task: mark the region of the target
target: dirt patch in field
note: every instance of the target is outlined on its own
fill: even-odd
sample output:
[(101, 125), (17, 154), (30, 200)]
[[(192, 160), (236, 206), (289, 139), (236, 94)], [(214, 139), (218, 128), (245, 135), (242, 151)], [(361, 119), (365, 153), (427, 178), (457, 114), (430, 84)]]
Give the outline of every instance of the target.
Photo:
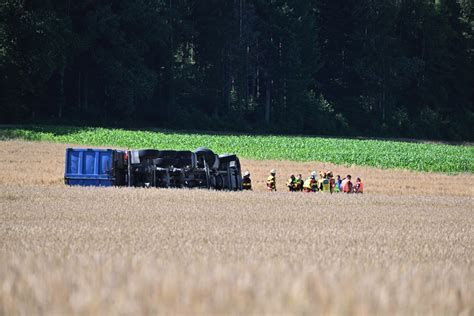
[[(408, 171), (409, 170), (383, 170), (378, 168), (354, 166), (349, 167), (317, 162), (260, 161), (241, 159), (242, 168), (251, 172), (255, 191), (265, 191), (265, 181), (271, 168), (277, 169), (277, 188), (281, 191), (286, 191), (285, 183), (291, 174), (302, 174), (305, 179), (314, 170), (331, 170), (336, 175), (344, 176), (350, 174), (354, 177), (361, 177), (365, 185), (366, 194), (409, 195), (434, 195), (473, 196), (473, 190), (471, 184), (474, 180), (474, 175), (465, 173), (454, 175)], [(68, 145), (62, 144), (39, 142), (9, 141), (0, 141), (0, 154), (4, 163), (0, 164), (0, 184), (63, 185), (65, 150)]]

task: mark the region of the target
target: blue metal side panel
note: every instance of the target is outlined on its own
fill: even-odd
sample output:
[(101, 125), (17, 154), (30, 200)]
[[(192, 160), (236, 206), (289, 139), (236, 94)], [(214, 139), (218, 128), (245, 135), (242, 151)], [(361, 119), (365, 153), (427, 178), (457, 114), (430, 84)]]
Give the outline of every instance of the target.
[(112, 186), (115, 180), (110, 173), (112, 167), (114, 150), (108, 149), (93, 149), (69, 148), (66, 151), (65, 180), (67, 184), (73, 185), (94, 186)]
[(90, 186), (101, 186), (108, 187), (113, 186), (113, 181), (111, 180), (91, 179), (70, 179), (72, 178), (68, 179), (68, 184), (71, 185)]

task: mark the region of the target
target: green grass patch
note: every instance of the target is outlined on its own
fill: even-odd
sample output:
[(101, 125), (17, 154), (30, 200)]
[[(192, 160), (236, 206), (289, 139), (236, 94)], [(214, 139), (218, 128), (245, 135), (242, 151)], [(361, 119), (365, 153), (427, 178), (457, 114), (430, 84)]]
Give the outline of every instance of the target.
[(351, 165), (370, 166), (382, 168), (397, 168), (424, 171), (449, 172), (474, 172), (474, 146), (451, 145), (379, 140), (366, 140), (295, 136), (225, 135), (202, 133), (191, 133), (167, 131), (151, 131), (96, 128), (54, 127), (8, 127), (0, 129), (0, 139), (17, 139), (112, 147), (169, 149), (184, 150), (193, 150), (198, 147), (209, 147), (217, 153), (236, 153), (241, 157), (262, 160), (272, 159), (277, 160), (310, 161), (330, 162), (341, 165)]

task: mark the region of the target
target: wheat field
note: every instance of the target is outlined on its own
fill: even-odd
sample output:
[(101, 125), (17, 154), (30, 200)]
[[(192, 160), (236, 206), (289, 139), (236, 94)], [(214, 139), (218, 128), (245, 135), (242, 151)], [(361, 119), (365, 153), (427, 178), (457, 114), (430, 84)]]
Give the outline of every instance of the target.
[[(66, 187), (62, 183), (65, 145), (11, 141), (0, 142), (0, 254), (0, 315), (40, 315), (169, 314), (192, 315), (224, 314), (421, 315), (474, 315), (474, 224), (473, 207), (472, 174), (450, 175), (340, 166), (312, 163), (242, 161), (243, 168), (252, 172), (255, 188), (254, 192), (218, 192), (195, 190)], [(337, 174), (361, 176), (367, 186), (364, 195), (287, 193), (282, 185), (290, 173), (306, 173), (313, 169), (331, 169)], [(275, 193), (264, 192), (263, 181), (269, 168), (277, 168), (279, 191)]]

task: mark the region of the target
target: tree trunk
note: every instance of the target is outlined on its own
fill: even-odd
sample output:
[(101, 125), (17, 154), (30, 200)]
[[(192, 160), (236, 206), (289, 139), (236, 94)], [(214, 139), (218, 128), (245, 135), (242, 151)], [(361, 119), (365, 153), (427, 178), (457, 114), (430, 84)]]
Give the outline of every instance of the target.
[(239, 3), (239, 36), (240, 42), (242, 39), (242, 31), (243, 19), (242, 15), (243, 5), (243, 0), (240, 0)]
[(230, 108), (230, 103), (231, 77), (231, 66), (229, 54), (229, 49), (225, 48), (222, 53), (222, 58), (223, 78), (222, 95), (222, 99), (224, 106), (224, 111), (227, 112)]
[(266, 88), (265, 95), (265, 122), (266, 124), (270, 124), (270, 120), (271, 102), (271, 81), (270, 76), (266, 70), (265, 75), (266, 81), (266, 85), (265, 90)]
[(383, 72), (382, 91), (382, 118), (383, 122), (385, 122), (386, 114), (385, 104), (386, 94), (386, 73), (385, 58), (383, 58)]
[(80, 70), (78, 73), (78, 78), (77, 95), (77, 105), (78, 109), (81, 109), (82, 106), (81, 99), (82, 92), (81, 87), (81, 80), (82, 74)]
[(60, 76), (59, 83), (60, 83), (59, 90), (58, 110), (58, 118), (61, 119), (63, 115), (63, 108), (65, 103), (64, 88), (64, 78), (65, 68), (64, 64), (61, 68), (60, 72)]
[(84, 109), (88, 110), (88, 73), (86, 72), (85, 71), (84, 75), (83, 92), (84, 90), (83, 103)]
[(260, 96), (260, 69), (259, 50), (259, 44), (258, 39), (257, 37), (256, 44), (256, 55), (255, 74), (255, 86), (256, 84), (255, 91), (255, 99), (258, 100), (259, 100)]
[(245, 109), (248, 109), (249, 105), (249, 93), (250, 95), (249, 86), (249, 58), (250, 48), (246, 41), (245, 57), (244, 74), (244, 80), (243, 80), (245, 87), (244, 85), (244, 90), (245, 94), (244, 97)]
[(169, 0), (169, 20), (168, 22), (171, 30), (170, 33), (170, 53), (168, 57), (169, 58), (168, 63), (168, 89), (169, 99), (166, 105), (165, 112), (165, 120), (169, 120), (171, 111), (174, 110), (175, 104), (175, 97), (174, 74), (174, 54), (175, 50), (174, 45), (174, 33), (173, 28), (174, 20), (172, 15), (173, 13), (173, 5), (172, 0)]
[(385, 121), (385, 115), (386, 117), (385, 108), (385, 93), (386, 95), (385, 86), (385, 80), (384, 78), (382, 85), (382, 119), (384, 123)]

